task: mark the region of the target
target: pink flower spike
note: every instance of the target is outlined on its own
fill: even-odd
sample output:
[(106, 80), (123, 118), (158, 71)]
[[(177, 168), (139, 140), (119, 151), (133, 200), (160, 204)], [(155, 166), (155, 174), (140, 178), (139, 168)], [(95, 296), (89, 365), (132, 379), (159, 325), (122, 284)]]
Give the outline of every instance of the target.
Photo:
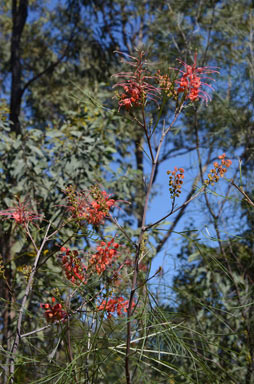
[(192, 66), (187, 64), (181, 60), (177, 59), (184, 67), (184, 70), (178, 70), (181, 75), (180, 80), (175, 80), (178, 85), (177, 92), (180, 93), (184, 92), (187, 100), (195, 101), (201, 98), (201, 99), (205, 100), (206, 104), (211, 100), (210, 96), (206, 91), (202, 90), (203, 85), (204, 86), (208, 87), (212, 90), (214, 90), (211, 85), (202, 81), (204, 79), (215, 81), (215, 80), (207, 76), (203, 76), (203, 74), (218, 73), (217, 67), (211, 67), (207, 66), (203, 67), (197, 67), (197, 53), (195, 53), (194, 59), (194, 63)]
[(118, 100), (118, 112), (122, 108), (129, 112), (133, 108), (138, 108), (142, 106), (144, 107), (148, 102), (154, 102), (158, 105), (158, 100), (160, 96), (160, 89), (156, 86), (150, 83), (154, 81), (156, 76), (152, 76), (146, 67), (148, 63), (145, 59), (145, 52), (139, 50), (136, 57), (129, 55), (119, 51), (116, 51), (117, 54), (123, 55), (129, 59), (127, 60), (120, 60), (124, 63), (130, 65), (134, 71), (120, 72), (111, 76), (121, 80), (113, 86), (113, 88), (117, 87), (120, 88), (120, 94), (118, 91), (115, 96)]
[(4, 210), (0, 211), (0, 216), (6, 216), (10, 219), (14, 219), (17, 223), (22, 225), (27, 224), (34, 221), (34, 220), (38, 220), (42, 218), (42, 215), (40, 215), (35, 212), (31, 209), (30, 208), (29, 203), (18, 201), (18, 203), (14, 207)]

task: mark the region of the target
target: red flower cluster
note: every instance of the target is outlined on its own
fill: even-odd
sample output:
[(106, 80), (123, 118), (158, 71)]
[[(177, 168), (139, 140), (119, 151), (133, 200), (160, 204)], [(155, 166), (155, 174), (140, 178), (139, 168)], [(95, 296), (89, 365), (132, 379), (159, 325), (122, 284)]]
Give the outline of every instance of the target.
[(90, 260), (89, 261), (90, 265), (95, 265), (96, 270), (98, 274), (100, 274), (105, 271), (107, 265), (110, 265), (117, 254), (117, 250), (119, 246), (119, 244), (114, 242), (114, 237), (110, 242), (106, 243), (102, 241), (98, 247), (97, 245), (97, 252), (91, 256)]
[(213, 163), (214, 167), (215, 168), (211, 169), (209, 174), (208, 175), (208, 179), (205, 180), (205, 184), (207, 185), (211, 184), (212, 185), (218, 181), (220, 177), (224, 177), (224, 175), (227, 171), (227, 167), (228, 168), (231, 166), (232, 162), (230, 159), (226, 159), (226, 154), (224, 153), (217, 158), (221, 160), (221, 164), (220, 165), (217, 161)]
[[(48, 322), (52, 322), (61, 320), (65, 320), (67, 318), (67, 314), (63, 309), (61, 304), (57, 304), (53, 305), (46, 303), (47, 304), (43, 304), (39, 305), (45, 310), (45, 317)], [(52, 298), (52, 302), (53, 304), (55, 303), (55, 299), (53, 296)]]
[[(97, 308), (98, 311), (103, 311), (107, 312), (107, 317), (110, 318), (111, 318), (113, 313), (117, 313), (118, 316), (122, 316), (122, 311), (127, 312), (128, 306), (128, 300), (124, 300), (123, 296), (118, 298), (105, 300), (102, 301), (102, 302)], [(133, 302), (133, 306), (135, 305)]]
[(86, 268), (83, 264), (82, 266), (80, 259), (78, 257), (78, 251), (70, 251), (68, 248), (62, 247), (60, 251), (66, 254), (62, 254), (62, 264), (65, 274), (66, 278), (72, 283), (76, 285), (85, 284), (87, 283), (86, 278)]
[(29, 208), (29, 204), (24, 202), (25, 203), (18, 201), (17, 205), (15, 207), (0, 211), (0, 216), (6, 216), (13, 219), (19, 224), (27, 224), (30, 222), (32, 222), (41, 218), (41, 215), (39, 215), (35, 212)]
[[(218, 159), (222, 160), (221, 161), (221, 165), (224, 165), (228, 168), (232, 165), (232, 161), (229, 159), (225, 159), (226, 155), (224, 152), (222, 155), (218, 156)], [(224, 174), (227, 171), (225, 167), (224, 169), (222, 168)], [(214, 164), (215, 166), (215, 163)]]
[(124, 92), (126, 92), (120, 95), (120, 99), (118, 103), (120, 109), (121, 107), (125, 107), (125, 109), (129, 111), (131, 107), (141, 105), (142, 96), (142, 92), (138, 84), (134, 82), (129, 82), (128, 85), (123, 85)]
[(184, 175), (184, 170), (185, 169), (181, 168), (174, 167), (174, 171), (167, 171), (167, 174), (170, 175), (169, 180), (169, 189), (171, 196), (171, 198), (179, 197), (179, 196), (181, 192), (181, 187), (183, 183)]
[(110, 196), (105, 191), (101, 191), (97, 186), (92, 187), (88, 193), (83, 192), (77, 193), (71, 186), (66, 189), (67, 198), (69, 203), (67, 208), (72, 214), (72, 218), (77, 218), (80, 220), (86, 220), (89, 224), (98, 225), (103, 223), (104, 219), (109, 213), (109, 209), (115, 205), (115, 200), (110, 198)]
[(108, 215), (109, 211), (110, 208), (115, 205), (115, 200), (110, 198), (110, 194), (109, 196), (105, 191), (101, 191), (96, 187), (94, 187), (91, 191), (91, 195), (93, 199), (93, 200), (87, 208), (86, 216), (86, 220), (91, 224), (97, 225), (103, 222), (104, 218)]
[(130, 66), (134, 67), (134, 70), (129, 72), (121, 72), (112, 76), (116, 77), (121, 78), (127, 79), (125, 81), (115, 84), (113, 88), (116, 87), (122, 87), (125, 92), (119, 95), (117, 92), (119, 111), (123, 107), (128, 111), (133, 107), (144, 105), (149, 99), (157, 103), (157, 99), (160, 93), (160, 89), (151, 84), (151, 80), (155, 80), (155, 76), (151, 76), (144, 67), (147, 63), (145, 59), (145, 54), (143, 51), (139, 51), (137, 57), (128, 55), (121, 52), (116, 53), (126, 56), (130, 61), (121, 60)]
[(199, 98), (203, 98), (207, 102), (211, 99), (208, 93), (202, 90), (200, 87), (204, 85), (213, 89), (209, 84), (202, 82), (202, 78), (206, 78), (211, 80), (215, 80), (203, 75), (203, 74), (216, 73), (220, 73), (208, 66), (204, 67), (197, 67), (196, 65), (197, 57), (196, 53), (194, 59), (194, 64), (191, 66), (180, 60), (177, 60), (185, 67), (185, 71), (179, 70), (182, 74), (181, 79), (175, 82), (179, 84), (179, 88), (177, 90), (178, 93), (184, 92), (186, 93), (186, 97), (192, 101), (198, 100)]

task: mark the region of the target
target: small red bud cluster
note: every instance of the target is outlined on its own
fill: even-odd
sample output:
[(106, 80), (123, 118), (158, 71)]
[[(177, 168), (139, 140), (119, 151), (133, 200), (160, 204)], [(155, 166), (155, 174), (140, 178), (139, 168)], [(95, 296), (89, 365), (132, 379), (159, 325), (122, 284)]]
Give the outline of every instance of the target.
[(214, 185), (214, 183), (217, 183), (220, 177), (224, 177), (224, 175), (227, 171), (227, 168), (231, 167), (232, 161), (228, 159), (226, 159), (226, 154), (224, 153), (217, 158), (221, 160), (221, 164), (220, 165), (217, 161), (213, 163), (214, 167), (215, 168), (211, 169), (209, 174), (208, 175), (208, 179), (205, 180), (205, 185), (210, 185), (208, 184)]
[[(97, 308), (98, 311), (103, 311), (107, 312), (107, 317), (110, 318), (111, 318), (113, 313), (115, 313), (119, 316), (122, 316), (122, 311), (127, 312), (128, 306), (128, 300), (123, 300), (125, 299), (123, 297), (115, 298), (115, 299), (103, 300), (102, 302)], [(133, 302), (133, 306), (135, 305)]]
[(40, 305), (45, 311), (45, 317), (48, 322), (52, 322), (66, 319), (68, 315), (67, 314), (63, 309), (62, 305), (61, 304), (57, 304), (53, 305), (55, 303), (55, 299), (56, 298), (52, 297), (52, 305), (47, 303), (46, 304), (42, 304)]
[(181, 187), (183, 183), (184, 175), (184, 170), (185, 169), (181, 168), (174, 167), (174, 171), (167, 171), (167, 174), (170, 175), (169, 180), (169, 188), (170, 194), (172, 199), (179, 196), (181, 193)]
[(70, 251), (70, 249), (63, 247), (62, 246), (61, 251), (62, 253), (63, 251), (61, 262), (62, 260), (62, 266), (65, 273), (66, 278), (73, 284), (78, 285), (87, 283), (86, 278), (86, 267), (82, 264), (80, 259), (78, 256), (78, 251), (74, 250), (75, 251)]
[(90, 257), (89, 264), (91, 265), (95, 265), (96, 273), (100, 274), (105, 271), (107, 265), (110, 265), (113, 261), (117, 254), (117, 250), (119, 246), (119, 244), (115, 242), (114, 241), (114, 237), (112, 240), (107, 243), (102, 241), (98, 247), (97, 245), (97, 252)]
[[(224, 152), (222, 155), (218, 156), (218, 159), (222, 160), (221, 161), (221, 165), (224, 165), (228, 168), (232, 165), (232, 161), (229, 159), (224, 159), (226, 158), (226, 154)], [(224, 174), (227, 170), (226, 167), (225, 169), (224, 167)]]
[(108, 216), (110, 208), (115, 205), (115, 200), (111, 199), (109, 195), (105, 191), (101, 191), (97, 186), (91, 187), (89, 193), (81, 192), (79, 193), (74, 190), (72, 186), (71, 186), (66, 189), (65, 193), (66, 193), (69, 205), (68, 204), (67, 208), (71, 213), (73, 218), (81, 220), (86, 220), (90, 224), (92, 224), (96, 226), (103, 223), (106, 216)]

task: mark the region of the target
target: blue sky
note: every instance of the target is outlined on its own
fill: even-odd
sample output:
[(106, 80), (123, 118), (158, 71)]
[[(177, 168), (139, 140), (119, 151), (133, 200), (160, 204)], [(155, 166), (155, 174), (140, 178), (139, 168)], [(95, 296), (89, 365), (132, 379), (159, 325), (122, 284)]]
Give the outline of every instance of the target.
[[(196, 200), (192, 201), (186, 209), (185, 214), (175, 228), (175, 233), (172, 234), (160, 253), (156, 255), (152, 263), (151, 274), (152, 276), (158, 269), (160, 265), (165, 272), (164, 281), (168, 286), (172, 286), (172, 280), (180, 267), (181, 269), (181, 263), (177, 256), (180, 251), (186, 233), (182, 234), (180, 232), (185, 231), (191, 224), (193, 229), (197, 230), (198, 236), (201, 241), (211, 246), (217, 247), (218, 243), (213, 239), (216, 237), (213, 226), (210, 222), (210, 218), (204, 210), (204, 197), (200, 195)], [(176, 206), (181, 206), (189, 192), (193, 181), (199, 172), (196, 151), (194, 150), (187, 154), (170, 159), (162, 164), (154, 188), (159, 191), (158, 196), (156, 196), (150, 205), (148, 216), (147, 223), (155, 222), (166, 214), (171, 209), (171, 201), (168, 189), (168, 179), (167, 170), (173, 170), (174, 166), (185, 168), (185, 177), (181, 195), (176, 202)], [(228, 187), (228, 181), (222, 178), (217, 185), (210, 187), (211, 193), (219, 194), (216, 196), (209, 195), (210, 198), (218, 204), (222, 201)], [(237, 228), (233, 226), (229, 227), (227, 223), (226, 212), (225, 215), (225, 224), (222, 223), (222, 237), (234, 236), (237, 232)], [(238, 166), (237, 155), (231, 167), (226, 175), (227, 178), (232, 177), (233, 173)], [(167, 219), (168, 224), (160, 227), (166, 230), (174, 220), (176, 214)], [(223, 148), (218, 151), (218, 156), (224, 152)], [(225, 205), (225, 212), (230, 202)], [(233, 190), (230, 195), (236, 194)], [(157, 282), (162, 285), (162, 280)], [(212, 164), (206, 173), (212, 168)], [(232, 206), (230, 211), (232, 215)], [(155, 280), (152, 284), (156, 284)]]

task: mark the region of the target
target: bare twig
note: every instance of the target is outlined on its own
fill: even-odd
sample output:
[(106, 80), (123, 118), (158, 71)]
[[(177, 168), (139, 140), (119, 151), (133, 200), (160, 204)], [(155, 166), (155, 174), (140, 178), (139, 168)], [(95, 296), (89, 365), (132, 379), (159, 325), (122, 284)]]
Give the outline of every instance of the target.
[(234, 183), (233, 179), (231, 182), (231, 184), (245, 197), (245, 201), (250, 205), (253, 207), (254, 207), (254, 203), (246, 193), (240, 185), (240, 187)]
[(133, 241), (126, 231), (125, 230), (118, 222), (116, 218), (115, 218), (110, 214), (109, 213), (109, 217), (111, 221), (112, 222), (116, 225), (118, 229), (122, 232), (129, 242), (133, 247), (137, 248), (137, 246)]
[[(193, 195), (180, 206), (170, 211), (170, 213), (169, 213), (154, 223), (153, 223), (149, 225), (144, 228), (144, 231), (146, 231), (156, 225), (160, 223), (173, 214), (178, 211), (183, 209), (186, 206), (193, 200), (197, 198), (205, 189), (205, 186), (202, 186), (198, 192), (194, 195)], [(191, 190), (190, 195), (192, 192)]]

